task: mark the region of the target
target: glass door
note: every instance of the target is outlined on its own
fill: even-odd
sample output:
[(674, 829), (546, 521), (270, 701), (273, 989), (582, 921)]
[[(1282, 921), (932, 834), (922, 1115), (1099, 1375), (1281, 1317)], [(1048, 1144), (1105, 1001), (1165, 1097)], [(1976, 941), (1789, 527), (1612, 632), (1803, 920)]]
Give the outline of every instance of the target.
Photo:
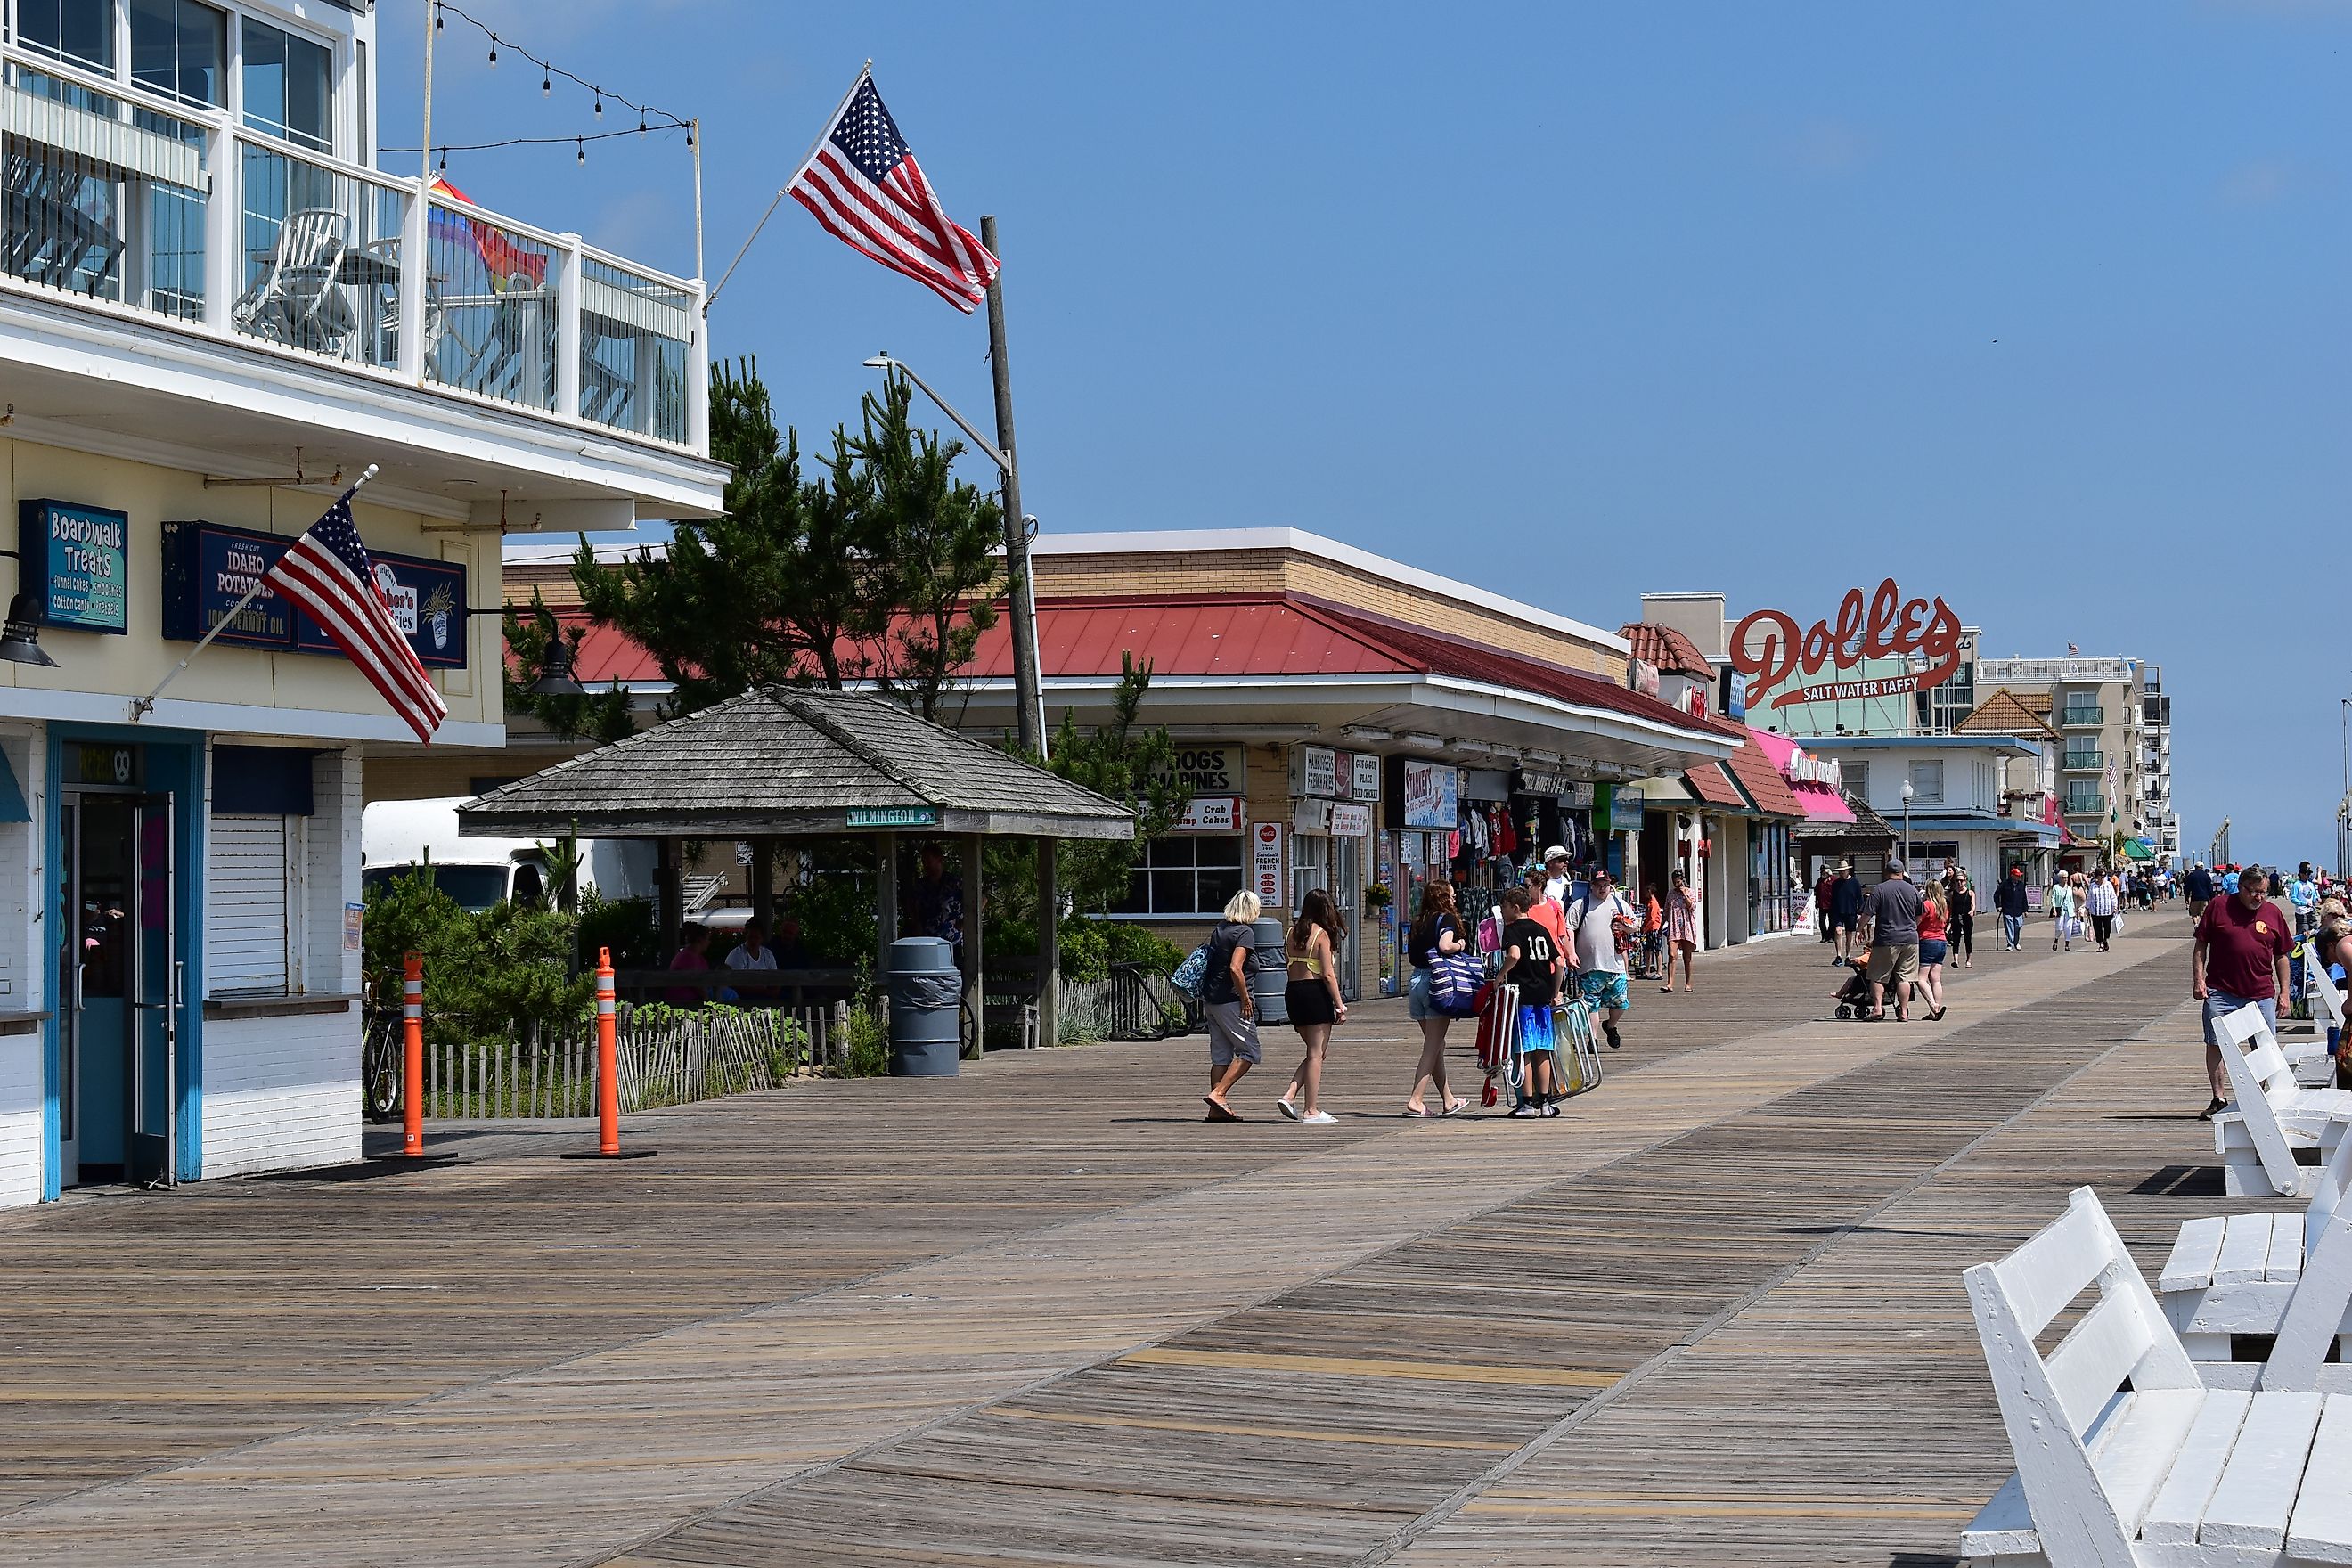
[(144, 1186), (170, 1185), (174, 1181), (178, 1014), (183, 967), (177, 958), (173, 803), (170, 795), (139, 797), (134, 802), (139, 899), (136, 951), (130, 988), (132, 1073), (128, 1178)]
[(63, 940), (59, 948), (61, 1182), (68, 1186), (114, 1182), (167, 1185), (174, 1170), (174, 1092), (181, 967), (176, 961), (173, 804), (170, 796), (78, 791), (61, 803)]
[(64, 942), (60, 944), (61, 1125), (64, 1184), (70, 1185), (123, 1180), (129, 1173), (132, 1084), (131, 984), (137, 969), (136, 797), (85, 794), (68, 798), (62, 808)]
[(1345, 936), (1335, 957), (1339, 966), (1342, 996), (1350, 1002), (1360, 998), (1362, 926), (1366, 914), (1363, 906), (1363, 839), (1359, 837), (1331, 838), (1330, 892), (1346, 924)]

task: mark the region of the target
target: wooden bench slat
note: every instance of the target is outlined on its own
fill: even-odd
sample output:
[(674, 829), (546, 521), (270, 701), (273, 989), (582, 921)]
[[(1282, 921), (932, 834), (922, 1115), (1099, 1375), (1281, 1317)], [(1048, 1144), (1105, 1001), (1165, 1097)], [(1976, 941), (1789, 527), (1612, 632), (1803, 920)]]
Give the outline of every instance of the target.
[(2204, 1390), (2157, 1390), (2126, 1395), (2092, 1446), (2093, 1465), (2109, 1500), (2127, 1532), (2136, 1531), (2148, 1510), (2209, 1394)]
[(2268, 1215), (2230, 1215), (2225, 1225), (2225, 1234), (2212, 1278), (2216, 1286), (2263, 1280), (2271, 1246), (2271, 1228)]
[(2201, 1216), (2183, 1223), (2172, 1248), (2160, 1271), (2158, 1289), (2161, 1291), (2197, 1289), (2210, 1286), (2225, 1228), (2223, 1216)]
[(1961, 1533), (1961, 1555), (1970, 1561), (2011, 1555), (2025, 1556), (2040, 1552), (2039, 1537), (2033, 1526), (2021, 1476), (2014, 1470)]
[[(2322, 1395), (2310, 1393), (2257, 1393), (2199, 1530), (2199, 1544), (2276, 1551), (2284, 1547), (2289, 1518), (2301, 1487), (2322, 1408)], [(2325, 1478), (2322, 1485), (2340, 1484), (2340, 1478)]]
[(2269, 1215), (2272, 1232), (2264, 1278), (2269, 1280), (2292, 1282), (2301, 1278), (2304, 1263), (2305, 1215), (2287, 1211)]
[(2252, 1393), (2216, 1389), (2208, 1393), (2158, 1492), (2141, 1523), (2140, 1539), (2149, 1544), (2185, 1547), (2196, 1544), (2199, 1522), (2220, 1480), (2252, 1398)]
[(2147, 1330), (2128, 1302), (2105, 1297), (2074, 1326), (2057, 1348), (2044, 1359), (2046, 1373), (2068, 1422), (2079, 1431), (2087, 1429), (2128, 1374), (2139, 1364), (2147, 1349)]
[(2096, 1224), (2086, 1210), (2075, 1206), (1992, 1267), (2021, 1321), (2036, 1334), (2097, 1277), (2105, 1261)]
[(2345, 1479), (2352, 1474), (2352, 1395), (2328, 1395), (2310, 1455), (2306, 1482), (2296, 1500), (2288, 1531), (2287, 1552), (2294, 1559), (2330, 1563), (2352, 1563), (2352, 1487)]

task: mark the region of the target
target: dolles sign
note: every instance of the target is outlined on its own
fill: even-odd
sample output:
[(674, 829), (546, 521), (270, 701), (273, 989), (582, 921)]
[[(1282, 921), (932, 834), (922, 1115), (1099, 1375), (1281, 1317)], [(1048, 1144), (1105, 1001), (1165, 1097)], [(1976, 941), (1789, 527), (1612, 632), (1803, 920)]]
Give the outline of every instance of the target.
[[(1958, 672), (1964, 638), (1960, 620), (1942, 598), (1905, 600), (1891, 575), (1866, 597), (1859, 587), (1847, 590), (1833, 624), (1825, 617), (1801, 633), (1794, 618), (1778, 610), (1759, 610), (1745, 616), (1732, 633), (1728, 653), (1735, 668), (1750, 680), (1747, 699), (1754, 701), (1801, 674), (1804, 682), (1772, 697), (1769, 705), (1776, 710), (1811, 701), (1843, 700), (1906, 694), (1934, 687)], [(1812, 679), (1825, 668), (1850, 669), (1868, 659), (1916, 655), (1924, 666), (1907, 674), (1817, 682)]]

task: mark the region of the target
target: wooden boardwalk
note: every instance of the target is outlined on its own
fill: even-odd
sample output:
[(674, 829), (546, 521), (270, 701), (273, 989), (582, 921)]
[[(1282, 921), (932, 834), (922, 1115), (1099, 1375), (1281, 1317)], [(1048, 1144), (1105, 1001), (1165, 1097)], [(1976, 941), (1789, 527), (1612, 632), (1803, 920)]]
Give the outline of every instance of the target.
[[(1360, 1008), (1331, 1072), (1337, 1128), (1200, 1123), (1198, 1042), (1041, 1053), (947, 1081), (816, 1084), (636, 1119), (661, 1158), (605, 1167), (555, 1162), (574, 1129), (455, 1140), (464, 1163), (354, 1178), (238, 1182), (0, 1215), (0, 1563), (929, 1564), (1108, 1563), (1918, 1563), (1947, 1561), (1958, 1525), (2008, 1468), (1957, 1272), (2038, 1227), (2079, 1182), (2095, 1184), (2136, 1243), (2166, 1245), (2177, 1219), (2223, 1208), (2187, 1169), (2208, 1163), (2179, 921), (2141, 920), (2110, 955), (1984, 954), (1941, 1026), (1822, 1023), (1834, 979), (1815, 943), (1785, 941), (1702, 962), (1699, 995), (1642, 994), (1609, 1083), (1549, 1124), (1393, 1120), (1414, 1042), (1393, 1004)], [(1289, 1065), (1276, 1049), (1240, 1098), (1264, 1109)]]

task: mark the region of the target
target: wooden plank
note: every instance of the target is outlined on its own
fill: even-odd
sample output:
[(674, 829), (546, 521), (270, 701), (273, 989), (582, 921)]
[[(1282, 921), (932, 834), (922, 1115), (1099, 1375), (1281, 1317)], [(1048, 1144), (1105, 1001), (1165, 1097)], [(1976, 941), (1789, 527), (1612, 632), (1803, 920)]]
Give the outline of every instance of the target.
[(2196, 1545), (2200, 1525), (2225, 1469), (2253, 1399), (2251, 1393), (2231, 1390), (2210, 1391), (2140, 1527), (2140, 1540), (2152, 1546), (2188, 1548)]
[(2271, 1247), (2270, 1216), (2264, 1215), (2230, 1215), (2213, 1274), (2213, 1282), (2216, 1286), (2257, 1281), (2263, 1279)]
[(2184, 1222), (2159, 1273), (2158, 1289), (2162, 1291), (2200, 1290), (2211, 1284), (2227, 1222), (2225, 1215), (2205, 1215)]
[(2286, 1544), (2287, 1555), (2298, 1561), (2328, 1563), (2352, 1563), (2352, 1486), (2345, 1485), (2345, 1478), (2352, 1473), (2352, 1395), (2327, 1395), (2290, 1522)]
[(2305, 1236), (2305, 1216), (2298, 1213), (2280, 1213), (2269, 1216), (2272, 1233), (2263, 1278), (2269, 1281), (2292, 1283), (2300, 1278), (2304, 1265)]
[(2204, 1512), (2197, 1538), (2200, 1545), (2276, 1551), (2284, 1547), (2288, 1521), (2304, 1479), (2305, 1468), (2321, 1413), (2322, 1396), (2314, 1393), (2264, 1393), (2255, 1394), (2227, 1464)]

